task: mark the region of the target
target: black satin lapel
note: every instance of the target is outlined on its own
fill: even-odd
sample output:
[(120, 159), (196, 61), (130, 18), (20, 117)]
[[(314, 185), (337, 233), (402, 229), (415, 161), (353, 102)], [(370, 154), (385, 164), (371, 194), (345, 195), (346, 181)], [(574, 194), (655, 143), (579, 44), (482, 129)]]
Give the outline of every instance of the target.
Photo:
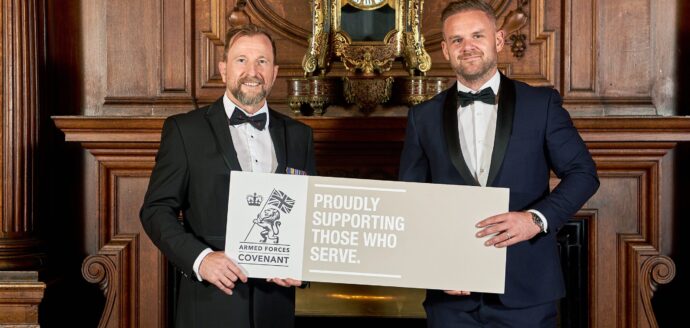
[(283, 119), (277, 115), (273, 115), (272, 110), (269, 110), (270, 115), (269, 124), (269, 130), (275, 151), (278, 164), (276, 169), (276, 173), (285, 173), (286, 169), (286, 164), (287, 160), (286, 149), (285, 123)]
[(460, 175), (467, 185), (472, 185), (479, 186), (478, 182), (472, 175), (468, 167), (462, 154), (459, 142), (459, 136), (457, 114), (457, 91), (456, 93), (457, 87), (455, 83), (454, 85), (447, 91), (444, 104), (443, 115), (443, 125), (448, 152), (452, 163)]
[(228, 119), (224, 109), (222, 98), (211, 105), (206, 115), (206, 117), (211, 127), (216, 143), (224, 161), (230, 170), (241, 170), (241, 166), (237, 158), (237, 154), (233, 144), (228, 124)]
[(498, 96), (499, 100), (497, 115), (496, 129), (489, 174), (487, 181), (487, 187), (492, 185), (502, 165), (512, 130), (514, 114), (515, 110), (516, 94), (514, 82), (501, 74), (501, 79)]

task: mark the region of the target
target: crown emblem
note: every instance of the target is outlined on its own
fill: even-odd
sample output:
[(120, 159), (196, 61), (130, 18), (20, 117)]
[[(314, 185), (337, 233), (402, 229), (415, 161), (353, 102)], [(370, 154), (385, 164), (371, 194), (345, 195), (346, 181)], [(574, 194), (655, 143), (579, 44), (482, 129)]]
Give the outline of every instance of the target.
[(263, 200), (263, 197), (255, 193), (253, 194), (254, 195), (250, 194), (246, 196), (247, 202), (249, 206), (260, 206)]

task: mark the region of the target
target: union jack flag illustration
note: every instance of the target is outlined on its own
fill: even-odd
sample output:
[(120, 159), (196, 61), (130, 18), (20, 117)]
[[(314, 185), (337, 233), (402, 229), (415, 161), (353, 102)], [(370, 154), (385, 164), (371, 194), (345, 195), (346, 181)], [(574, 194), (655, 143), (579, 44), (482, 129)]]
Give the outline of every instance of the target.
[(271, 205), (277, 208), (281, 211), (285, 213), (289, 213), (294, 205), (295, 201), (287, 195), (281, 191), (274, 189), (271, 194), (267, 202), (267, 204)]

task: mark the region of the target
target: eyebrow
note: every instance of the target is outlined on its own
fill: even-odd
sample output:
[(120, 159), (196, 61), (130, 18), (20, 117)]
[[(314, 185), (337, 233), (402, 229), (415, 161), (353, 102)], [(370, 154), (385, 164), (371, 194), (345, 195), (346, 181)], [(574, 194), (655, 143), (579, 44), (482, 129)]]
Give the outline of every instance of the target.
[[(231, 58), (240, 58), (242, 57), (246, 58), (250, 57), (245, 54), (239, 54)], [(267, 60), (270, 58), (264, 55), (261, 55), (261, 56), (254, 58), (257, 59), (267, 59)]]
[[(486, 29), (485, 28), (481, 28), (481, 29), (476, 30), (470, 33), (470, 35), (480, 34), (484, 34), (486, 33)], [(448, 39), (461, 38), (462, 38), (462, 36), (458, 34), (453, 34), (449, 36)]]

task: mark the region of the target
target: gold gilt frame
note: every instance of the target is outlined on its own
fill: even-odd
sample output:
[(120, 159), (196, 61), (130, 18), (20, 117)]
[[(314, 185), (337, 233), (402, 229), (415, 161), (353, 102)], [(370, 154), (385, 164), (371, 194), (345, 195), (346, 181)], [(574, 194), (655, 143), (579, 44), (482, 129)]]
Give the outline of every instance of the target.
[(354, 72), (358, 71), (367, 76), (374, 75), (375, 71), (381, 73), (390, 70), (393, 62), (396, 58), (400, 56), (403, 42), (402, 33), (399, 31), (404, 31), (403, 18), (404, 2), (397, 0), (390, 0), (384, 2), (382, 6), (388, 5), (395, 10), (395, 28), (387, 33), (383, 41), (359, 41), (353, 42), (349, 34), (341, 28), (341, 8), (347, 4), (348, 0), (334, 0), (332, 3), (333, 44), (335, 56), (339, 57), (347, 70)]
[[(407, 69), (410, 75), (423, 75), (431, 68), (431, 60), (423, 45), (424, 40), (420, 30), (423, 0), (388, 0), (380, 6), (388, 5), (395, 9), (396, 16), (394, 29), (389, 31), (383, 41), (353, 41), (346, 31), (341, 29), (341, 9), (349, 0), (312, 0), (313, 22), (312, 35), (309, 39), (309, 45), (303, 61), (303, 67), (306, 75), (312, 75), (316, 74), (325, 75), (330, 67), (330, 60), (340, 59), (348, 71), (367, 76), (373, 76), (390, 70), (393, 62), (398, 58), (403, 57)], [(332, 49), (328, 48), (330, 42)]]
[[(375, 10), (388, 5), (395, 10), (394, 27), (386, 33), (382, 41), (353, 41), (350, 35), (342, 27), (341, 10), (350, 0), (312, 0), (312, 33), (308, 40), (308, 47), (303, 59), (302, 64), (305, 74), (305, 78), (294, 78), (288, 81), (288, 102), (294, 113), (300, 114), (304, 104), (310, 104), (314, 114), (321, 115), (326, 105), (336, 101), (339, 97), (334, 91), (341, 88), (346, 102), (350, 104), (357, 104), (364, 113), (370, 112), (378, 105), (391, 101), (394, 80), (403, 85), (411, 94), (395, 101), (415, 104), (434, 95), (426, 93), (426, 73), (431, 67), (431, 59), (424, 47), (424, 39), (421, 33), (421, 21), (423, 0), (386, 0), (379, 5), (359, 10)], [(399, 58), (403, 59), (409, 78), (384, 76), (392, 67), (394, 62)], [(328, 76), (333, 61), (341, 61), (347, 72), (344, 76)], [(419, 90), (412, 90), (412, 85), (420, 85)]]

